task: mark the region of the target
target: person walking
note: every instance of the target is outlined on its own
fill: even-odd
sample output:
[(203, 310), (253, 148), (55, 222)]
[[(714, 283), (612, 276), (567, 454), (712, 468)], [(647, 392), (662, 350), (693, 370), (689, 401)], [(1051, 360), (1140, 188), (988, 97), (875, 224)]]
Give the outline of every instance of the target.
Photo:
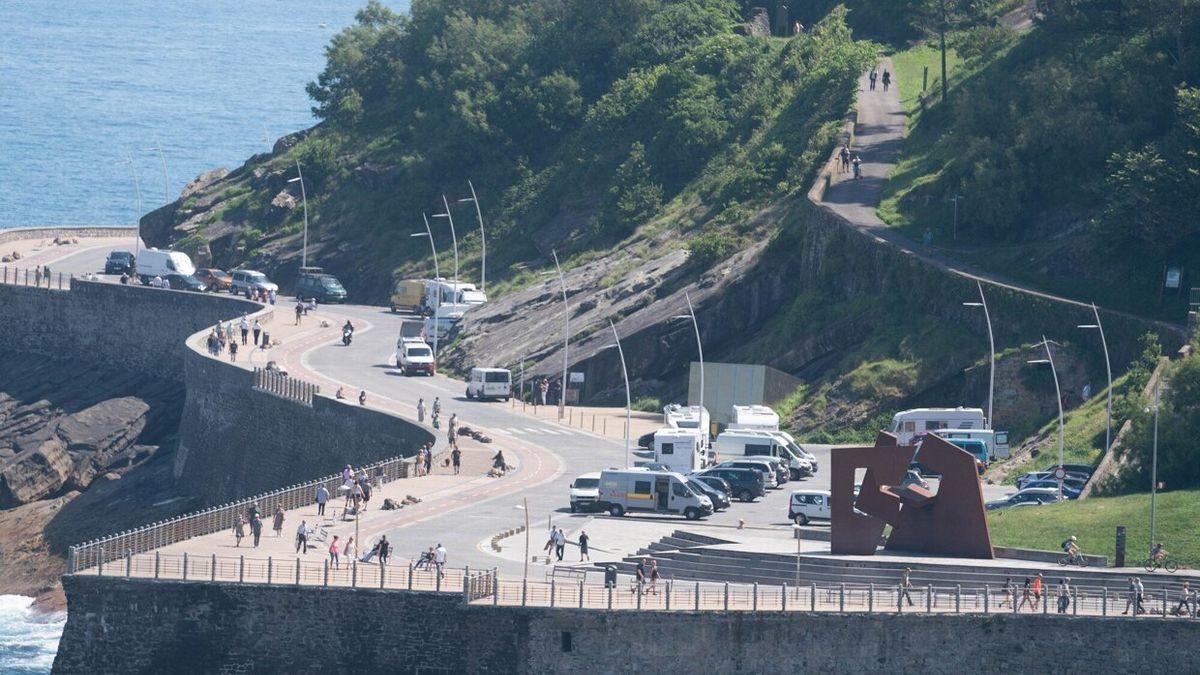
[(457, 445), (453, 445), (451, 452), (451, 457), (454, 475), (459, 475), (461, 467), (461, 452)]
[(1070, 607), (1071, 599), (1071, 591), (1070, 584), (1071, 580), (1069, 577), (1063, 579), (1057, 587), (1058, 600), (1057, 611), (1060, 614), (1065, 614)]
[(325, 506), (329, 499), (330, 495), (329, 491), (324, 484), (319, 484), (316, 490), (315, 497), (315, 501), (317, 505), (317, 512), (319, 516), (323, 516), (325, 513)]
[(362, 494), (362, 510), (366, 511), (371, 496), (372, 488), (369, 481), (364, 473), (360, 481), (360, 486)]
[(259, 545), (263, 527), (263, 522), (260, 516), (256, 514), (250, 523), (252, 535), (253, 535), (253, 544), (256, 549)]
[(883, 89), (886, 93), (889, 89), (892, 77), (890, 72), (885, 68), (882, 75)]
[(444, 577), (444, 568), (447, 557), (447, 549), (439, 542), (434, 551), (434, 562), (439, 577)]
[(1044, 588), (1043, 575), (1039, 571), (1034, 578), (1031, 589), (1034, 600), (1034, 607), (1035, 611), (1041, 603), (1043, 599)]
[(302, 553), (307, 554), (308, 529), (306, 521), (302, 520), (301, 524), (298, 526), (296, 534), (296, 553)]
[(229, 344), (229, 349), (231, 362), (236, 362), (236, 359), (238, 348), (237, 342), (231, 341)]
[(1190, 589), (1190, 581), (1184, 581), (1180, 593), (1180, 600), (1173, 611), (1174, 615), (1187, 615), (1193, 618), (1196, 616), (1196, 593)]
[(365, 406), (367, 395), (364, 388), (362, 391), (361, 389), (358, 398), (358, 402), (360, 406)]
[(435, 415), (440, 415), (442, 410), (442, 406), (440, 402), (440, 397), (436, 397), (432, 405), (432, 413)]
[(353, 564), (357, 559), (357, 547), (353, 537), (349, 537), (346, 542), (343, 549), (343, 554), (349, 563)]
[(250, 327), (247, 315), (243, 314), (238, 323), (241, 337), (241, 344), (244, 346), (248, 344), (248, 338)]
[(997, 607), (1004, 607), (1007, 601), (1008, 607), (1013, 607), (1016, 601), (1015, 592), (1015, 585), (1010, 575), (1005, 580), (1000, 601)]
[(274, 306), (276, 304), (277, 296), (277, 292), (275, 289), (271, 289), (268, 293), (268, 298), (270, 305)]
[(386, 565), (390, 555), (391, 549), (391, 545), (386, 538), (386, 535), (382, 536), (378, 545), (378, 551), (379, 563), (381, 567)]
[(276, 537), (280, 537), (282, 532), (283, 527), (285, 520), (285, 514), (282, 506), (280, 503), (277, 507), (273, 517), (273, 528)]
[(493, 470), (497, 472), (500, 475), (504, 475), (507, 471), (507, 465), (501, 449), (493, 456)]
[(1135, 614), (1145, 614), (1146, 610), (1143, 603), (1145, 595), (1145, 589), (1143, 583), (1139, 577), (1134, 577), (1135, 589)]
[(1137, 592), (1137, 585), (1134, 577), (1131, 576), (1127, 578), (1127, 602), (1125, 607), (1122, 612), (1122, 616), (1129, 613), (1131, 607), (1135, 607), (1135, 612), (1136, 614)]
[(418, 422), (423, 424), (425, 417), (426, 410), (423, 398), (419, 398), (416, 409), (418, 420)]
[(557, 561), (562, 561), (564, 556), (566, 540), (565, 534), (561, 527), (554, 530), (552, 537)]
[(260, 321), (256, 318), (252, 326), (253, 342), (256, 347), (259, 346), (260, 336), (262, 333), (262, 327)]
[(453, 444), (455, 442), (458, 423), (457, 413), (453, 413), (448, 422), (448, 441)]
[(239, 514), (236, 519), (233, 530), (236, 542), (235, 546), (240, 547), (240, 543), (245, 535), (245, 521), (243, 516)]
[(425, 456), (425, 475), (431, 475), (432, 471), (432, 456), (433, 458), (432, 446), (427, 448)]
[(901, 598), (898, 598), (898, 603), (900, 599), (907, 600), (909, 607), (913, 606), (914, 604), (910, 594), (912, 587), (910, 576), (912, 571), (908, 566), (903, 571), (901, 579), (900, 590)]
[(876, 87), (877, 76), (878, 78), (877, 72), (873, 69), (869, 74), (869, 90), (874, 91)]
[(339, 537), (335, 534), (328, 550), (331, 562), (336, 570), (340, 568), (339, 545)]
[(1020, 611), (1028, 602), (1036, 611), (1036, 604), (1034, 604), (1031, 593), (1031, 578), (1027, 576), (1024, 580), (1021, 599), (1019, 601), (1015, 611)]
[(656, 559), (652, 559), (651, 561), (649, 577), (649, 593), (652, 594), (657, 595), (657, 583), (660, 577), (660, 574)]
[(862, 171), (861, 166), (862, 162), (861, 158), (858, 154), (854, 154), (852, 161), (853, 176), (856, 180), (862, 178)]
[(586, 560), (590, 561), (589, 550), (589, 538), (585, 531), (581, 531), (578, 540), (580, 551), (580, 561)]
[(839, 173), (847, 173), (850, 169), (850, 158), (851, 154), (847, 143), (844, 143), (839, 153), (840, 161)]
[(294, 309), (295, 314), (295, 318), (294, 325), (298, 326), (301, 325), (301, 321), (304, 310), (304, 305), (302, 301), (298, 299)]

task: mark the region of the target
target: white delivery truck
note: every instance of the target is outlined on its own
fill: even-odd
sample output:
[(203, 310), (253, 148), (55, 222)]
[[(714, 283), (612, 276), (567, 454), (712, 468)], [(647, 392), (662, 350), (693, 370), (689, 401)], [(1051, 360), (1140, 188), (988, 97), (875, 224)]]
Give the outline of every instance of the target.
[(169, 275), (191, 276), (196, 272), (196, 268), (187, 254), (181, 252), (161, 250), (154, 248), (140, 249), (136, 257), (136, 271), (139, 279), (143, 284), (147, 284), (156, 276), (164, 278)]
[(685, 474), (704, 469), (708, 466), (707, 446), (702, 439), (702, 433), (697, 429), (684, 429), (665, 427), (655, 432), (653, 441), (654, 461), (674, 471)]
[(894, 414), (889, 431), (896, 436), (900, 445), (912, 444), (914, 438), (943, 429), (956, 430), (980, 430), (989, 428), (982, 409), (974, 408), (957, 407), (955, 408), (920, 408), (907, 410)]
[(470, 372), (467, 384), (466, 395), (467, 399), (502, 399), (507, 402), (512, 397), (512, 382), (511, 373), (508, 369), (481, 367), (474, 367)]
[(396, 364), (404, 375), (411, 375), (417, 373), (432, 376), (436, 373), (436, 365), (432, 349), (422, 338), (400, 337), (396, 346)]
[(680, 473), (667, 471), (651, 471), (643, 469), (610, 469), (601, 472), (597, 506), (615, 517), (634, 512), (660, 513), (682, 515), (692, 521), (711, 514), (713, 510), (712, 502), (707, 496), (700, 494)]
[(815, 462), (804, 455), (804, 451), (784, 437), (783, 433), (758, 429), (738, 429), (728, 428), (717, 437), (714, 447), (718, 460), (729, 460), (747, 456), (772, 456), (786, 462), (792, 481), (815, 474), (816, 466)]

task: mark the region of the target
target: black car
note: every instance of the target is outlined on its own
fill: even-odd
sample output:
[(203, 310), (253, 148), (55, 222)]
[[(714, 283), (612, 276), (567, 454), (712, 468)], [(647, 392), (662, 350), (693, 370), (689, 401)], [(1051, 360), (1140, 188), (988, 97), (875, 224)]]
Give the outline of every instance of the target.
[(714, 512), (715, 511), (727, 508), (731, 505), (731, 494), (727, 491), (715, 488), (708, 483), (695, 476), (687, 476), (688, 483), (703, 494), (709, 497), (713, 505)]
[(128, 251), (111, 251), (106, 259), (104, 267), (104, 274), (127, 274), (132, 272), (132, 268), (134, 261), (134, 257), (132, 253)]
[(171, 289), (198, 292), (203, 292), (208, 288), (205, 284), (192, 275), (168, 274), (164, 278)]
[(721, 478), (729, 484), (733, 495), (743, 502), (750, 502), (765, 494), (763, 472), (753, 469), (728, 468), (718, 467), (703, 471), (697, 476), (711, 476)]
[(315, 299), (320, 303), (325, 304), (346, 302), (347, 292), (337, 278), (328, 274), (305, 274), (299, 278), (296, 285), (295, 294), (297, 298), (310, 299)]

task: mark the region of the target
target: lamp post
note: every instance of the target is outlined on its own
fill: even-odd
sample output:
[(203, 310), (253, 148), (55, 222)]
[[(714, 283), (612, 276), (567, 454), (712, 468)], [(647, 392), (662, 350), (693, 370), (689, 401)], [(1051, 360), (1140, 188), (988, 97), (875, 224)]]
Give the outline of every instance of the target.
[(565, 284), (565, 278), (562, 272), (555, 250), (551, 250), (556, 272), (559, 279), (563, 303), (563, 335), (564, 339), (563, 354), (562, 385), (560, 395), (558, 415), (560, 421), (565, 415), (565, 403), (567, 387), (568, 367), (569, 332), (569, 307)]
[(962, 306), (973, 307), (981, 307), (984, 311), (988, 332), (990, 356), (990, 366), (989, 385), (988, 408), (987, 420), (989, 425), (993, 430), (996, 428), (993, 417), (994, 386), (995, 370), (995, 350), (994, 337), (990, 314), (983, 291), (981, 282), (977, 281), (977, 285), (980, 297), (980, 302), (964, 302)]
[(529, 511), (527, 502), (527, 498), (523, 497), (522, 504), (515, 505), (513, 508), (524, 511), (525, 539), (525, 549), (523, 567), (523, 579), (527, 581), (528, 577), (528, 566), (530, 558), (529, 553), (530, 538)]
[[(425, 228), (425, 232), (410, 233), (410, 237), (427, 237), (430, 243), (435, 273), (435, 279), (439, 278), (438, 258), (434, 238), (431, 231), (427, 217), (423, 213), (423, 220)], [(438, 337), (440, 330), (439, 318), (440, 314), (441, 294), (440, 287), (437, 293), (434, 308), (433, 341), (434, 366), (436, 371), (438, 352)]]
[[(1062, 473), (1064, 460), (1064, 417), (1061, 392), (1059, 382), (1050, 347), (1051, 342), (1043, 334), (1043, 339), (1040, 344), (1045, 347), (1048, 359), (1039, 359), (1027, 360), (1028, 364), (1049, 364), (1054, 381), (1059, 415), (1059, 470), (1055, 473)], [(1060, 502), (1063, 497), (1063, 479), (1059, 476), (1058, 481)]]
[(452, 217), (445, 195), (442, 196), (445, 212), (440, 214), (434, 214), (435, 218), (443, 217), (448, 219), (451, 233), (454, 256), (454, 272), (453, 285), (455, 297), (459, 292), (459, 262), (456, 235)]
[(1110, 357), (1101, 321), (1098, 313), (1098, 309), (1093, 301), (1092, 307), (1095, 320), (1095, 324), (1083, 324), (1076, 326), (1081, 329), (1094, 329), (1098, 330), (1100, 336), (1105, 357), (1107, 380), (1106, 435), (1105, 450), (1106, 454), (1110, 448), (1111, 442), (1112, 418), (1112, 375)]
[(468, 179), (468, 183), (471, 193), (471, 197), (457, 200), (460, 202), (465, 202), (469, 201), (474, 203), (481, 234), (481, 275), (480, 292), (486, 292), (486, 241), (483, 222), (480, 205), (472, 182)]
[(299, 182), (301, 188), (304, 219), (303, 239), (302, 248), (302, 262), (301, 267), (307, 267), (307, 243), (308, 221), (306, 194), (306, 189), (304, 184), (301, 166), (297, 159), (296, 166), (298, 176), (287, 181), (288, 183)]
[[(700, 367), (699, 405), (700, 409), (699, 422), (703, 422), (703, 415), (705, 414), (704, 403), (705, 375), (702, 343), (697, 321), (689, 295), (685, 290), (685, 299), (687, 303), (689, 315), (679, 315), (672, 318), (681, 319), (690, 319), (693, 325), (697, 344)], [(710, 429), (704, 429), (704, 439), (707, 440)]]
[(142, 210), (140, 192), (140, 182), (136, 167), (131, 154), (127, 152), (127, 157), (125, 161), (130, 167), (135, 187), (135, 249), (134, 253), (135, 259), (140, 249), (140, 214)]
[(170, 198), (169, 181), (167, 169), (167, 165), (165, 159), (165, 155), (157, 136), (155, 134), (154, 141), (154, 147), (150, 149), (155, 150), (159, 155), (163, 174), (164, 186), (164, 203), (170, 203)]
[(631, 425), (631, 394), (626, 363), (623, 355), (623, 351), (618, 334), (615, 328), (614, 322), (610, 319), (610, 327), (612, 330), (621, 363), (626, 395), (626, 416), (624, 432), (625, 450), (625, 464), (627, 469), (629, 466), (630, 443)]
[(1153, 549), (1156, 537), (1156, 494), (1158, 486), (1157, 477), (1157, 457), (1159, 414), (1159, 380), (1156, 379), (1154, 393), (1154, 425), (1152, 455), (1152, 477), (1150, 508), (1150, 545), (1148, 551)]

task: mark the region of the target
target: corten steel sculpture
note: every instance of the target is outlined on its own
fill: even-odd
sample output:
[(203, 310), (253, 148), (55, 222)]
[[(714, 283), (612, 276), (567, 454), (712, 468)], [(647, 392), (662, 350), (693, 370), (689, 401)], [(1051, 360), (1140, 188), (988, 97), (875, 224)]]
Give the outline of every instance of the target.
[[(900, 485), (915, 450), (914, 446), (897, 446), (895, 436), (880, 432), (873, 447), (844, 448), (833, 451), (831, 461), (831, 553), (869, 555), (874, 553), (886, 523), (892, 526), (886, 549), (977, 558), (994, 558), (974, 456), (937, 436), (927, 436), (920, 448), (920, 464), (942, 475), (936, 495), (920, 487)], [(858, 498), (853, 495), (855, 470), (866, 469)]]

